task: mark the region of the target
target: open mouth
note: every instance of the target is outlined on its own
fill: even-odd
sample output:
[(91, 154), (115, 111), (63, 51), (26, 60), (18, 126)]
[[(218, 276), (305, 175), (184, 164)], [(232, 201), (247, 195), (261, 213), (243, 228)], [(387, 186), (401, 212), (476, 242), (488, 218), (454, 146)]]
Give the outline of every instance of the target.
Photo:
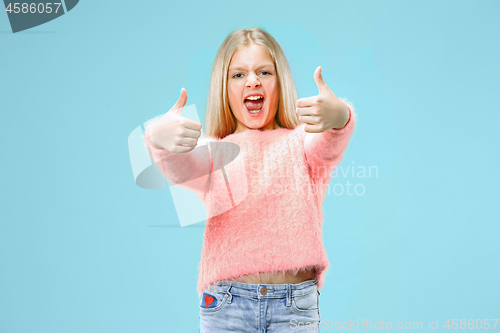
[(260, 114), (261, 111), (264, 104), (264, 96), (260, 95), (252, 95), (254, 96), (249, 96), (244, 100), (244, 104), (251, 116), (252, 115), (256, 115)]

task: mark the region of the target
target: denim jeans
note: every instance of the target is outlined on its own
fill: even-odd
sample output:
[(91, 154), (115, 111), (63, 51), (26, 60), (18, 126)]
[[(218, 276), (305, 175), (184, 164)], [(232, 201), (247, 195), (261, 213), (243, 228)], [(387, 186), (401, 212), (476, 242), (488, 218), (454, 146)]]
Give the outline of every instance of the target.
[(216, 284), (204, 290), (199, 306), (200, 328), (201, 333), (249, 332), (256, 333), (307, 332), (319, 332), (320, 319), (319, 300), (319, 293), (315, 280), (308, 280), (297, 284), (252, 284), (230, 281), (220, 281)]

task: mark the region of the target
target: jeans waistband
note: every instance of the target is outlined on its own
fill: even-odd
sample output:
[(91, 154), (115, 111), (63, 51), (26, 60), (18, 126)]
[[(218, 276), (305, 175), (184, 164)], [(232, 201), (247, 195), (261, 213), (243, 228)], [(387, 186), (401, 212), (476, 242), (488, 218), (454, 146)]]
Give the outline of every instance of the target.
[(257, 298), (259, 299), (266, 298), (282, 298), (286, 297), (289, 298), (295, 296), (293, 295), (299, 296), (308, 294), (312, 292), (317, 292), (317, 287), (316, 280), (312, 279), (295, 284), (268, 284), (262, 283), (256, 284), (252, 284), (240, 282), (236, 282), (227, 280), (220, 281), (216, 284), (212, 285), (209, 289), (221, 293), (228, 293), (235, 295)]

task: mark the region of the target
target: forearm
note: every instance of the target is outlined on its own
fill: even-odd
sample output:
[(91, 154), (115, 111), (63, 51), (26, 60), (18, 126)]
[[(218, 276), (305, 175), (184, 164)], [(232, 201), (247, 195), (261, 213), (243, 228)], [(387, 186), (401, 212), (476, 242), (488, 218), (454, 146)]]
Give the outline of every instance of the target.
[(342, 158), (343, 154), (347, 147), (354, 129), (356, 116), (352, 105), (344, 100), (348, 111), (348, 115), (345, 120), (339, 119), (339, 128), (333, 128), (320, 133), (310, 133), (306, 132), (304, 138), (304, 150), (307, 161), (311, 168), (317, 170), (321, 170), (321, 177), (326, 176), (325, 172), (331, 172), (335, 166), (339, 163)]

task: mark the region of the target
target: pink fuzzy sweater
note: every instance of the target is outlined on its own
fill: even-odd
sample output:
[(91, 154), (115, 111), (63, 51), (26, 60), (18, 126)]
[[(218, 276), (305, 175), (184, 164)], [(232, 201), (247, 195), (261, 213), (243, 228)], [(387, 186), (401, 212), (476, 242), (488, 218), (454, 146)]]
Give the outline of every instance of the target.
[[(315, 271), (318, 290), (321, 290), (329, 263), (322, 238), (322, 228), (323, 216), (322, 207), (331, 173), (342, 158), (355, 126), (355, 112), (350, 103), (342, 99), (350, 108), (350, 119), (342, 129), (331, 129), (321, 133), (306, 133), (302, 124), (293, 129), (258, 130), (254, 129), (229, 135), (220, 140), (210, 137), (203, 137), (198, 140), (198, 147), (191, 152), (175, 154), (165, 149), (158, 149), (151, 145), (148, 132), (155, 121), (148, 123), (144, 135), (145, 141), (151, 155), (169, 182), (179, 184), (196, 192), (204, 204), (210, 217), (206, 220), (197, 288), (200, 298), (204, 289), (221, 280), (229, 280), (246, 274), (271, 273), (288, 271), (295, 275), (301, 270), (312, 267)], [(203, 151), (197, 148), (210, 142), (207, 157), (203, 159)], [(229, 155), (232, 162), (224, 166), (224, 173), (219, 170)], [(213, 145), (219, 142), (233, 143), (237, 145)], [(198, 178), (189, 182), (185, 179), (193, 179), (193, 174)], [(231, 184), (229, 192), (227, 183)]]

